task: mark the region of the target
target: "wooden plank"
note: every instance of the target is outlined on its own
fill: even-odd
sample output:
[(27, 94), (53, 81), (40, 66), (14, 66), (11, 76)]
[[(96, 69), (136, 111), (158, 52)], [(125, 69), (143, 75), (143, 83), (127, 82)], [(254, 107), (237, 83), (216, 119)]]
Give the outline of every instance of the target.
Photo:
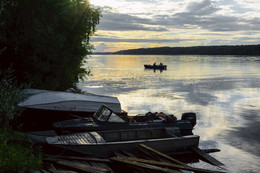
[(79, 172), (94, 173), (104, 173), (109, 172), (109, 170), (102, 168), (98, 168), (85, 164), (75, 162), (67, 161), (63, 160), (65, 161), (57, 161), (56, 163), (63, 166)]
[(101, 162), (89, 162), (89, 164), (91, 164), (93, 166), (103, 168), (109, 170), (110, 173), (111, 173), (115, 172), (106, 164)]
[(135, 155), (134, 154), (124, 150), (120, 150), (120, 152), (124, 154), (126, 156), (135, 157)]
[(130, 162), (137, 163), (143, 163), (149, 165), (159, 166), (163, 167), (167, 167), (175, 169), (187, 170), (196, 172), (207, 173), (224, 173), (220, 171), (215, 171), (204, 169), (199, 168), (187, 167), (181, 165), (170, 163), (163, 162), (152, 160), (141, 159), (133, 157), (118, 157), (116, 158), (111, 158), (112, 160), (123, 161), (121, 162), (132, 163)]
[(212, 164), (212, 165), (219, 166), (223, 166), (224, 164), (219, 161), (202, 150), (197, 147), (191, 147), (192, 151), (193, 151), (208, 162)]
[[(174, 156), (185, 155), (191, 154), (195, 153), (191, 150), (186, 150), (188, 151), (182, 151), (170, 152), (170, 155)], [(207, 153), (211, 153), (220, 152), (220, 150), (218, 149), (202, 149), (203, 151)]]
[(57, 160), (61, 159), (66, 160), (74, 160), (89, 161), (100, 162), (109, 163), (110, 161), (111, 160), (102, 158), (90, 157), (82, 157), (66, 156), (58, 156), (44, 155), (44, 160), (46, 161), (51, 160), (49, 161), (53, 160)]
[(143, 163), (142, 162), (138, 162), (125, 159), (123, 159), (120, 157), (114, 157), (110, 159), (113, 160), (113, 161), (129, 165), (145, 169), (146, 170), (154, 171), (158, 172), (173, 173), (182, 173), (182, 172), (178, 170), (174, 170), (166, 168), (164, 168), (157, 166), (152, 165)]
[(204, 152), (209, 153), (220, 152), (220, 149), (203, 149)]
[(41, 169), (41, 172), (44, 173), (50, 173), (50, 172), (44, 169)]
[[(140, 153), (141, 157), (142, 158), (151, 160), (162, 161), (166, 162), (170, 160), (165, 159), (161, 157), (155, 153), (150, 152), (150, 151), (143, 148), (137, 148)], [(172, 163), (171, 160), (170, 162)]]
[(78, 172), (67, 170), (58, 170), (54, 169), (50, 169), (48, 170), (52, 173), (76, 173)]
[(27, 172), (32, 173), (42, 173), (38, 170), (30, 170)]
[(154, 149), (143, 144), (140, 144), (141, 147), (153, 153), (155, 153), (160, 156), (175, 163), (179, 164), (185, 167), (187, 167), (189, 166), (184, 163), (169, 156)]
[(121, 153), (120, 152), (120, 151), (112, 151), (112, 153), (116, 156), (125, 156)]

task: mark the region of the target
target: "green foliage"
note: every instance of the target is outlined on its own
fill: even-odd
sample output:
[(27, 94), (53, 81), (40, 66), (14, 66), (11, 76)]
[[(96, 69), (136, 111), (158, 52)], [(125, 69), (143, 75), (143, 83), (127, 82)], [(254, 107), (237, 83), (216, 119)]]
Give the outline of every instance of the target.
[(74, 86), (87, 72), (82, 66), (83, 58), (91, 52), (92, 47), (89, 42), (89, 38), (95, 31), (96, 26), (99, 22), (100, 15), (100, 11), (92, 7), (87, 0), (11, 0), (2, 0), (2, 6), (0, 16), (0, 54), (1, 68), (7, 68), (12, 64), (16, 75), (19, 81), (30, 82), (33, 88), (49, 89), (54, 90), (64, 90)]
[(34, 145), (32, 141), (24, 137), (21, 133), (9, 130), (0, 130), (0, 169), (1, 171), (28, 170), (37, 170), (41, 168), (42, 164), (42, 156), (40, 148)]
[(12, 75), (13, 71), (11, 68), (10, 68), (5, 71), (0, 71), (0, 120), (0, 129), (4, 129), (9, 127), (9, 122), (15, 118), (17, 116), (19, 116), (22, 110), (16, 105), (24, 99), (20, 91), (26, 87), (26, 85), (18, 85), (18, 84), (14, 76)]

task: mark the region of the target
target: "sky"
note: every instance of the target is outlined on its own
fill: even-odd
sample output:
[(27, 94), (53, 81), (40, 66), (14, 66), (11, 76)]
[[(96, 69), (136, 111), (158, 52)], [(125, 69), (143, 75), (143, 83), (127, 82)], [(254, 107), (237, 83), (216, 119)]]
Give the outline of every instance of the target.
[(260, 0), (88, 0), (94, 8), (100, 8), (102, 16), (98, 25), (96, 33), (91, 38), (91, 42), (95, 47), (94, 52), (113, 52), (121, 50), (156, 47), (166, 47), (164, 46), (175, 47), (203, 46), (212, 45), (243, 45), (260, 44)]

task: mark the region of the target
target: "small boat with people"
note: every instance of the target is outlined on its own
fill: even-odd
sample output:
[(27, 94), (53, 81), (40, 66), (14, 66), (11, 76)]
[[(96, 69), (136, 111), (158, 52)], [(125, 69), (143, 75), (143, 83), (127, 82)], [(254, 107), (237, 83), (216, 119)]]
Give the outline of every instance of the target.
[(143, 66), (147, 69), (155, 69), (166, 70), (167, 69), (167, 65), (164, 65), (164, 64), (160, 62), (159, 66), (158, 64), (157, 66), (156, 62), (152, 65), (146, 64)]
[(153, 113), (149, 112), (143, 115), (131, 116), (121, 116), (116, 113), (111, 109), (105, 105), (102, 105), (96, 112), (92, 117), (84, 118), (84, 117), (73, 119), (62, 121), (54, 122), (53, 126), (55, 130), (58, 134), (75, 133), (85, 132), (90, 131), (95, 131), (118, 130), (140, 129), (151, 128), (155, 128), (168, 127), (166, 128), (174, 127), (178, 127), (182, 136), (189, 135), (193, 135), (192, 130), (196, 123), (196, 114), (191, 112), (185, 113), (182, 116), (181, 120), (177, 120), (177, 118), (173, 115), (169, 115), (162, 113)]

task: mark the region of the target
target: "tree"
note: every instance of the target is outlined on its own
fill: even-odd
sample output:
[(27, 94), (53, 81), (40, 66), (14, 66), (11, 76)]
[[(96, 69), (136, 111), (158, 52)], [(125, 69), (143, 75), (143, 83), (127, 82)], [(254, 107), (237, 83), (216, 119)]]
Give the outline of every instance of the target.
[(95, 30), (100, 18), (100, 13), (99, 9), (94, 9), (87, 0), (11, 0), (1, 0), (0, 7), (0, 62), (0, 68), (7, 69), (12, 65), (15, 74), (19, 82), (31, 83), (34, 88), (57, 90), (64, 90), (71, 87), (74, 87), (76, 83), (86, 75), (87, 71), (82, 66), (83, 60), (86, 55), (90, 54), (92, 47), (89, 41), (90, 36), (94, 34)]
[(21, 108), (18, 108), (17, 104), (22, 101), (23, 101), (24, 97), (21, 93), (21, 91), (26, 87), (30, 85), (19, 85), (13, 75), (13, 70), (10, 68), (2, 72), (0, 69), (0, 78), (1, 76), (0, 85), (0, 131), (9, 128), (9, 124), (11, 120), (12, 120), (21, 114), (22, 110)]

